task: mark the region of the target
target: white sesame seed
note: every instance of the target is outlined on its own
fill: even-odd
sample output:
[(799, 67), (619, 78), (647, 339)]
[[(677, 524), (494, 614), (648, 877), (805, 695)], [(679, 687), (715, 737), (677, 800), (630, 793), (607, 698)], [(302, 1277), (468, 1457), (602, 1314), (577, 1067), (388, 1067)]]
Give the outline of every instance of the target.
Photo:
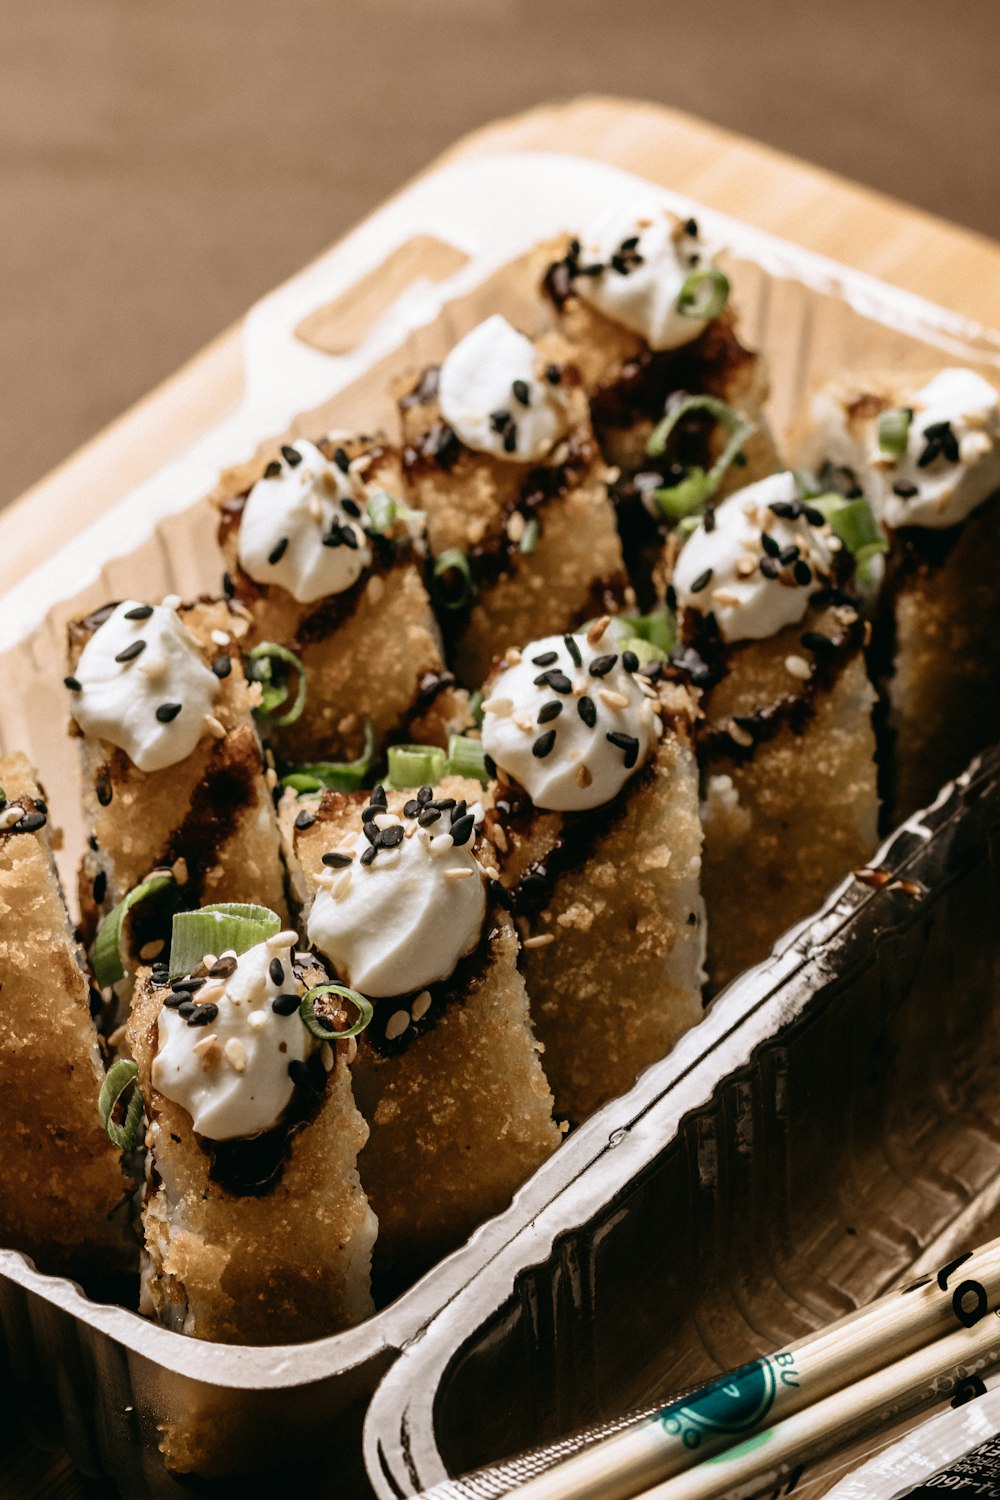
[(3, 811), (0, 815), (0, 829), (8, 829), (14, 825), (24, 814), (24, 807), (18, 804), (12, 804)]
[(608, 689), (600, 689), (598, 695), (602, 702), (609, 708), (613, 710), (619, 710), (627, 708), (629, 704), (629, 700), (627, 696), (614, 690)]
[(247, 1023), (254, 1031), (259, 1030), (267, 1024), (268, 1020), (268, 1010), (260, 1009), (251, 1012), (247, 1018)]
[(545, 933), (526, 938), (522, 943), (522, 947), (527, 950), (541, 948), (549, 945), (555, 941), (555, 934), (551, 933)]
[(429, 850), (432, 857), (439, 858), (451, 852), (454, 848), (454, 842), (450, 834), (443, 833), (431, 837), (429, 843)]
[(432, 998), (429, 991), (425, 989), (419, 994), (415, 998), (411, 1006), (411, 1015), (414, 1022), (419, 1021), (426, 1015), (432, 1003)]
[(445, 879), (455, 880), (469, 878), (475, 873), (471, 868), (453, 867), (443, 872)]
[(402, 1009), (393, 1014), (387, 1025), (385, 1034), (388, 1041), (400, 1038), (410, 1025), (410, 1014)]
[(320, 1058), (326, 1072), (331, 1072), (335, 1064), (335, 1055), (332, 1046), (326, 1042), (322, 1042), (320, 1049)]
[(366, 594), (370, 604), (375, 605), (381, 602), (385, 592), (385, 583), (381, 576), (376, 574), (371, 576), (366, 587)]
[(219, 739), (225, 738), (227, 732), (224, 726), (217, 717), (211, 714), (206, 714), (204, 721), (205, 727), (214, 738)]
[(335, 879), (329, 886), (329, 892), (332, 899), (337, 900), (343, 899), (346, 895), (352, 882), (352, 870), (346, 870), (341, 872), (339, 878)]
[(589, 787), (592, 783), (593, 777), (586, 764), (582, 763), (577, 767), (576, 774), (576, 780), (578, 785), (582, 788)]
[(491, 713), (498, 717), (509, 716), (513, 710), (513, 703), (511, 698), (502, 697), (491, 697), (483, 702), (481, 710), (485, 713)]
[(601, 639), (611, 623), (611, 617), (608, 615), (604, 615), (593, 622), (587, 632), (587, 640), (590, 645), (596, 646)]
[(210, 633), (210, 637), (213, 643), (220, 646), (225, 646), (230, 644), (231, 640), (231, 635), (227, 632), (220, 629), (213, 629)]
[(213, 1033), (196, 1043), (192, 1050), (194, 1054), (201, 1059), (203, 1066), (207, 1067), (215, 1065), (218, 1061), (221, 1054), (217, 1035)]
[(727, 590), (720, 588), (713, 591), (711, 596), (714, 602), (725, 607), (738, 607), (741, 601), (738, 596)]
[(182, 886), (188, 883), (189, 877), (188, 867), (185, 859), (181, 856), (173, 864), (170, 871), (176, 883)]
[(272, 950), (279, 950), (292, 947), (297, 942), (297, 933), (291, 929), (284, 929), (266, 939), (266, 946)]
[(754, 744), (753, 737), (745, 728), (737, 724), (735, 720), (730, 720), (727, 726), (727, 732), (730, 738), (738, 745), (744, 748), (749, 748)]
[(504, 853), (508, 851), (509, 845), (506, 834), (502, 826), (495, 823), (491, 830), (490, 836), (495, 848), (500, 852)]
[(787, 671), (794, 677), (803, 681), (809, 680), (813, 674), (810, 664), (800, 655), (792, 654), (785, 658), (784, 664)]
[(526, 733), (532, 733), (534, 726), (531, 716), (523, 711), (519, 711), (512, 715), (513, 721), (516, 727)]
[(231, 1037), (226, 1042), (223, 1050), (227, 1060), (236, 1073), (241, 1074), (245, 1071), (247, 1062), (247, 1054), (245, 1044), (237, 1037)]
[(180, 608), (182, 601), (181, 596), (177, 594), (167, 594), (162, 601), (162, 607), (171, 610), (176, 610)]

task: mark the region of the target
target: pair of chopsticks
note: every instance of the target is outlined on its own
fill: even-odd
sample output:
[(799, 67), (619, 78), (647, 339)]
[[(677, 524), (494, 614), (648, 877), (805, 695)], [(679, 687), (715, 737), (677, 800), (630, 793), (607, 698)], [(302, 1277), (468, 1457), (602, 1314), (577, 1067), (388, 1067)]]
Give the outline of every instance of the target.
[(859, 1440), (883, 1431), (947, 1398), (956, 1404), (983, 1392), (983, 1377), (1000, 1367), (1000, 1238), (949, 1263), (937, 1273), (876, 1301), (779, 1351), (708, 1383), (657, 1413), (588, 1448), (517, 1488), (519, 1500), (712, 1500), (723, 1500), (798, 1479), (804, 1468)]

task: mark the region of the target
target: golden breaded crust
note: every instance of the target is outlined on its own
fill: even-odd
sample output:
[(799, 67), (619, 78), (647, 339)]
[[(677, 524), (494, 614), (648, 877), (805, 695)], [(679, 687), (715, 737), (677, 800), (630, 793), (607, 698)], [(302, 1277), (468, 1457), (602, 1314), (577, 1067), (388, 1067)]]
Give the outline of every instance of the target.
[[(699, 818), (697, 768), (690, 734), (692, 705), (684, 689), (666, 689), (680, 722), (680, 734), (665, 733), (652, 764), (626, 787), (619, 812), (587, 847), (587, 856), (559, 875), (540, 914), (519, 921), (524, 942), (521, 963), (558, 1115), (580, 1123), (605, 1101), (629, 1089), (640, 1071), (665, 1055), (679, 1036), (700, 1018), (704, 923), (699, 887), (702, 835)], [(572, 815), (535, 813), (526, 829), (497, 817), (490, 832), (501, 848), (501, 878), (511, 888), (557, 844), (573, 836)], [(552, 940), (535, 947), (537, 938)]]
[[(245, 634), (246, 620), (223, 600), (184, 606), (180, 618), (202, 646), (207, 664), (226, 653), (232, 662), (231, 674), (221, 682), (213, 714), (226, 733), (219, 739), (206, 731), (192, 754), (180, 763), (152, 773), (141, 772), (119, 748), (87, 736), (79, 736), (84, 764), (83, 795), (85, 818), (99, 847), (86, 853), (81, 871), (80, 900), (85, 930), (93, 931), (100, 917), (153, 869), (184, 858), (192, 888), (201, 902), (250, 901), (269, 906), (284, 917), (285, 898), (274, 811), (252, 713), (260, 688), (246, 683), (240, 663), (239, 644)], [(72, 671), (90, 631), (71, 626), (70, 661)], [(213, 629), (231, 636), (231, 644), (224, 647), (211, 639)], [(95, 899), (94, 881), (103, 875), (106, 888), (102, 900)]]
[[(74, 938), (52, 858), (47, 827), (37, 832), (0, 832), (0, 1113), (3, 1128), (0, 1155), (0, 1246), (24, 1250), (44, 1271), (74, 1274), (123, 1271), (136, 1260), (134, 1247), (126, 1237), (122, 1205), (131, 1185), (123, 1176), (118, 1153), (107, 1138), (99, 1119), (96, 1101), (105, 1074), (89, 1009), (89, 994), (82, 953)], [(16, 754), (0, 758), (0, 783), (8, 800), (32, 812), (41, 795), (25, 756)]]
[(175, 1322), (194, 1337), (228, 1343), (277, 1344), (323, 1337), (357, 1323), (371, 1311), (368, 1264), (377, 1227), (359, 1182), (356, 1161), (368, 1131), (353, 1102), (350, 1075), (343, 1050), (338, 1056), (316, 1117), (292, 1136), (284, 1169), (273, 1188), (258, 1196), (237, 1196), (212, 1180), (210, 1156), (199, 1144), (186, 1111), (154, 1090), (151, 1075), (161, 992), (153, 989), (148, 971), (141, 970), (126, 1031), (151, 1123), (147, 1136), (154, 1178), (142, 1214), (149, 1265), (144, 1287), (162, 1321)]
[(894, 621), (882, 624), (894, 632), (895, 650), (888, 686), (894, 774), (892, 809), (897, 821), (931, 802), (945, 782), (963, 771), (972, 756), (1000, 738), (1000, 598), (995, 561), (1000, 554), (1000, 497), (994, 497), (968, 518), (939, 566), (912, 568), (895, 549), (890, 557), (885, 599), (895, 601)]
[[(845, 606), (811, 613), (804, 622), (763, 641), (742, 643), (728, 675), (707, 694), (704, 761), (705, 835), (703, 886), (708, 916), (708, 967), (712, 989), (719, 989), (747, 967), (764, 959), (774, 941), (788, 928), (816, 910), (829, 892), (853, 869), (866, 863), (876, 846), (878, 805), (872, 711), (874, 698), (860, 649), (841, 663), (831, 683), (812, 692), (784, 666), (787, 657), (802, 654), (801, 635), (808, 628), (835, 636), (855, 613)], [(785, 712), (771, 738), (762, 738), (748, 757), (725, 733), (733, 715), (750, 717), (779, 703), (802, 705), (803, 713)]]
[[(483, 967), (462, 995), (450, 999), (431, 1028), (396, 1056), (379, 1055), (362, 1040), (353, 1070), (359, 1106), (371, 1126), (371, 1137), (359, 1160), (359, 1171), (380, 1225), (373, 1263), (379, 1300), (402, 1289), (444, 1254), (457, 1247), (485, 1219), (504, 1208), (527, 1177), (555, 1148), (561, 1136), (552, 1119), (552, 1099), (532, 1033), (525, 985), (517, 969), (517, 938), (508, 916), (495, 915), (496, 934)], [(292, 888), (311, 902), (323, 854), (357, 833), (367, 796), (326, 793), (316, 808), (316, 821), (304, 830), (294, 830), (294, 802), (285, 799), (280, 820), (299, 872)], [(440, 783), (437, 793), (472, 802), (488, 800), (478, 782), (451, 776)], [(397, 812), (410, 794), (388, 792), (388, 807)]]

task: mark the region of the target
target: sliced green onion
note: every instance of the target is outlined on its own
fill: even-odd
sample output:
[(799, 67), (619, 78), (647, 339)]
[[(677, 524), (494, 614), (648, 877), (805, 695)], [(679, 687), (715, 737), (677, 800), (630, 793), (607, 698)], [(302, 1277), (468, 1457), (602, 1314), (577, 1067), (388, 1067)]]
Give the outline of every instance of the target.
[(677, 620), (673, 613), (665, 609), (632, 618), (626, 617), (622, 618), (622, 624), (629, 627), (631, 636), (656, 647), (666, 656), (673, 650), (677, 639)]
[(684, 316), (708, 321), (718, 316), (726, 306), (730, 289), (730, 283), (724, 273), (714, 267), (699, 267), (690, 273), (684, 281), (677, 299), (677, 311)]
[(267, 907), (242, 903), (222, 903), (205, 906), (195, 911), (176, 913), (173, 919), (168, 975), (171, 979), (191, 973), (202, 961), (206, 954), (218, 955), (230, 949), (239, 955), (282, 930), (280, 917)]
[(906, 453), (909, 440), (909, 430), (913, 414), (911, 410), (904, 408), (899, 408), (882, 412), (878, 419), (878, 444), (881, 452), (895, 456), (900, 456)]
[(485, 767), (485, 754), (481, 740), (458, 734), (452, 734), (449, 739), (446, 773), (477, 779), (485, 786), (490, 779)]
[(664, 516), (675, 521), (702, 509), (718, 488), (727, 470), (740, 453), (746, 440), (756, 429), (756, 425), (719, 398), (704, 395), (682, 397), (669, 403), (666, 413), (651, 435), (646, 448), (650, 456), (657, 457), (664, 453), (669, 437), (682, 419), (693, 412), (705, 411), (729, 432), (730, 436), (722, 452), (708, 471), (694, 465), (676, 485), (656, 489), (652, 494)]
[(468, 606), (475, 597), (476, 592), (468, 559), (464, 552), (456, 548), (444, 550), (435, 560), (432, 575), (432, 588), (437, 601), (444, 609), (459, 610)]
[(389, 531), (398, 519), (416, 519), (423, 514), (411, 509), (401, 500), (384, 490), (375, 490), (368, 496), (366, 504), (366, 514), (368, 530), (380, 534)]
[(526, 555), (533, 555), (536, 549), (539, 535), (539, 524), (536, 518), (531, 518), (526, 522), (519, 544), (519, 551)]
[(669, 654), (655, 644), (640, 637), (620, 637), (619, 644), (622, 651), (629, 650), (635, 655), (641, 665), (654, 661), (659, 662), (667, 660)]
[(282, 787), (293, 789), (299, 793), (329, 790), (351, 793), (364, 785), (372, 764), (375, 752), (375, 738), (374, 727), (371, 721), (366, 721), (364, 747), (359, 757), (351, 762), (331, 762), (327, 761), (297, 764), (281, 777)]
[[(255, 712), (277, 728), (292, 724), (299, 718), (305, 705), (307, 693), (307, 678), (305, 669), (299, 657), (289, 649), (274, 642), (262, 642), (253, 648), (246, 657), (247, 676), (252, 681), (260, 683), (262, 688), (262, 700)], [(276, 712), (290, 697), (288, 675), (281, 667), (292, 667), (298, 675), (298, 687), (291, 706), (283, 715)], [(283, 664), (276, 668), (275, 663)]]
[(697, 514), (689, 514), (681, 517), (675, 529), (678, 539), (682, 542), (686, 541), (698, 528), (701, 523), (701, 517)]
[(127, 914), (137, 903), (175, 884), (173, 876), (168, 872), (153, 874), (133, 889), (103, 919), (90, 952), (91, 964), (96, 982), (102, 988), (114, 985), (125, 976), (127, 960), (123, 948)]
[(473, 727), (481, 729), (483, 722), (483, 714), (482, 707), (484, 700), (484, 695), (481, 690), (477, 690), (470, 695), (468, 709), (470, 722)]
[(387, 751), (388, 769), (386, 783), (390, 788), (399, 790), (419, 787), (423, 785), (435, 785), (445, 773), (446, 754), (440, 747), (418, 744), (392, 745)]
[(888, 550), (888, 542), (875, 516), (869, 500), (865, 497), (848, 499), (834, 491), (810, 498), (809, 504), (824, 515), (833, 532), (853, 555), (860, 580), (865, 583), (872, 582), (872, 563), (875, 557)]
[[(98, 1108), (103, 1127), (112, 1143), (121, 1150), (130, 1151), (138, 1144), (142, 1134), (141, 1125), (145, 1107), (142, 1093), (137, 1083), (138, 1068), (134, 1060), (120, 1059), (113, 1064), (106, 1075), (99, 1093)], [(127, 1106), (123, 1123), (119, 1125), (114, 1118), (114, 1110), (129, 1088), (133, 1090)]]
[[(330, 1042), (345, 1039), (359, 1035), (371, 1022), (374, 1013), (372, 1004), (358, 992), (339, 984), (330, 983), (313, 986), (303, 998), (299, 1008), (299, 1017), (309, 1034), (320, 1040)], [(332, 994), (351, 1003), (358, 1010), (357, 1018), (351, 1026), (339, 1031), (316, 1011), (316, 1001), (326, 994)]]

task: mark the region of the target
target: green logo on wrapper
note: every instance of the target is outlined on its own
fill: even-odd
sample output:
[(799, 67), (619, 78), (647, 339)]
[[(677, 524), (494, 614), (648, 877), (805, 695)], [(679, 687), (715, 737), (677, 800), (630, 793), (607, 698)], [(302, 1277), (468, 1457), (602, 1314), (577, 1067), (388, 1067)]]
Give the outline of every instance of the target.
[(690, 1397), (670, 1405), (661, 1412), (658, 1419), (667, 1433), (678, 1436), (687, 1448), (694, 1449), (709, 1435), (737, 1436), (751, 1433), (765, 1421), (774, 1403), (779, 1383), (795, 1386), (799, 1384), (792, 1356), (784, 1354), (755, 1361), (721, 1377)]

